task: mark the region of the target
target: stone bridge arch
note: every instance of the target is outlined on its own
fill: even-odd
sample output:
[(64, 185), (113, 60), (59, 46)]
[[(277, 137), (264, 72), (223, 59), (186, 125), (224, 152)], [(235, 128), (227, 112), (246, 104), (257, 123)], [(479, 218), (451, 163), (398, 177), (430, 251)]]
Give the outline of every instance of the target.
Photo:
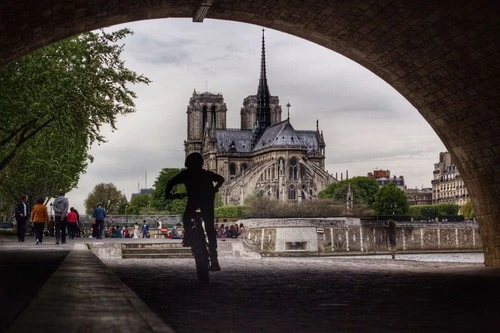
[(38, 48), (75, 34), (121, 23), (158, 18), (192, 18), (197, 21), (207, 18), (244, 22), (271, 28), (309, 40), (350, 58), (373, 72), (390, 84), (412, 103), (436, 132), (454, 158), (476, 208), (484, 246), (486, 265), (500, 267), (500, 160), (500, 56), (498, 3), (487, 0), (465, 1), (350, 1), (344, 0), (264, 1), (242, 0), (191, 0), (187, 1), (159, 0), (140, 1), (130, 0), (111, 1), (105, 0), (38, 0), (3, 1), (0, 5), (0, 67)]

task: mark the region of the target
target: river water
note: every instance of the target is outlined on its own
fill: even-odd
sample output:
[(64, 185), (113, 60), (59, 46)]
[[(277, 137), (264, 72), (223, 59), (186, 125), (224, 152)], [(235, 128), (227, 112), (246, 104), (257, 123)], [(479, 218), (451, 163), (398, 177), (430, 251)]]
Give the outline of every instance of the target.
[[(398, 260), (406, 260), (426, 262), (442, 262), (465, 263), (484, 263), (484, 253), (426, 253), (424, 254), (396, 254), (395, 259)], [(365, 256), (354, 256), (346, 257), (344, 258), (357, 259), (392, 259), (392, 255), (367, 255)]]

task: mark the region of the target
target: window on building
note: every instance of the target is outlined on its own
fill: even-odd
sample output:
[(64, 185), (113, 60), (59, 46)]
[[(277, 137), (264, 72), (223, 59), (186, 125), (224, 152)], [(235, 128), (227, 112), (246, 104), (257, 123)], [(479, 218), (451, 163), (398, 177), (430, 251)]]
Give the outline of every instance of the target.
[(294, 157), (293, 156), (290, 160), (289, 173), (289, 178), (292, 180), (297, 180), (298, 178), (297, 161), (298, 160)]
[(288, 195), (288, 199), (292, 200), (296, 200), (296, 190), (294, 186), (292, 184), (289, 188)]
[(229, 166), (229, 175), (231, 176), (235, 176), (236, 174), (236, 164), (234, 163), (230, 163)]
[(208, 120), (208, 108), (205, 104), (202, 109), (202, 115), (201, 132), (203, 135), (206, 127), (206, 124)]

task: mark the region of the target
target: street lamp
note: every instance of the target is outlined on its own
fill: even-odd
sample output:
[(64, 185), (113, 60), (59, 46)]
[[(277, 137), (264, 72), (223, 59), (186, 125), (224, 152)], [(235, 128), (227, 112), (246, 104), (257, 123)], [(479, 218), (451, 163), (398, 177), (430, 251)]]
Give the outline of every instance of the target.
[(53, 215), (53, 203), (50, 203), (50, 217), (54, 216)]

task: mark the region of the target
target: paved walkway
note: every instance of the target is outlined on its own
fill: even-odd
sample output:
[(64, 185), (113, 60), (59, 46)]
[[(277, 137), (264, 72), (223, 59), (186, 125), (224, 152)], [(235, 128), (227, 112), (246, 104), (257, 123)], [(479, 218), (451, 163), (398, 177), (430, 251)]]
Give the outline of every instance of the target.
[[(11, 332), (222, 332), (226, 333), (253, 332), (498, 332), (500, 328), (500, 290), (499, 286), (500, 270), (484, 268), (481, 264), (428, 263), (394, 260), (375, 260), (355, 258), (307, 258), (221, 259), (222, 272), (212, 273), (210, 286), (198, 285), (192, 259), (103, 259), (104, 264), (81, 244), (74, 251), (71, 244), (62, 246), (9, 243), (0, 241), (0, 262), (1, 276), (24, 276), (29, 273), (30, 279), (26, 278), (9, 283), (9, 278), (3, 278), (0, 306), (2, 310), (17, 304), (17, 314), (0, 321)], [(23, 298), (8, 289), (16, 290), (29, 289)]]

